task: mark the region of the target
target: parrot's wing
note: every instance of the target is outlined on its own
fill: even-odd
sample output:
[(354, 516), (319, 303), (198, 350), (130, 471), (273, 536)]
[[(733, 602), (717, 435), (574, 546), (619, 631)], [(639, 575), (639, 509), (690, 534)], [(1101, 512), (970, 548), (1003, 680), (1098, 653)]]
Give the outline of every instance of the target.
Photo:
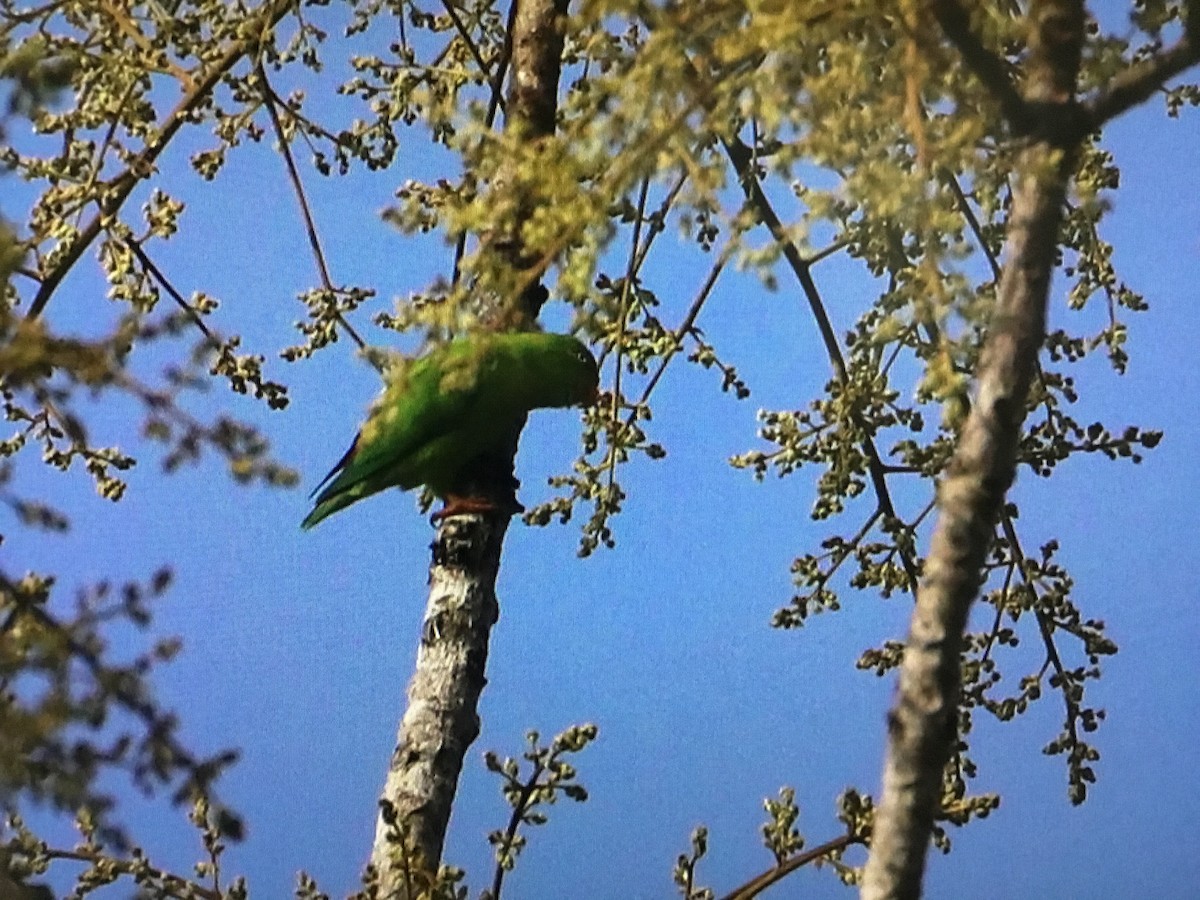
[(442, 353), (436, 357), (417, 360), (390, 385), (367, 419), (351, 447), (325, 479), (329, 482), (320, 496), (336, 493), (352, 483), (396, 466), (409, 456), (454, 427), (470, 403), (475, 384), (444, 384), (445, 376)]
[(482, 453), (505, 442), (520, 426), (527, 411), (543, 407), (564, 407), (590, 401), (596, 394), (597, 370), (595, 359), (581, 343), (565, 335), (517, 333), (468, 337), (443, 345), (394, 371), (386, 389), (348, 451), (317, 487), (316, 506), (302, 524), (305, 529), (358, 500), (390, 487), (409, 489), (425, 483), (441, 497), (454, 488), (465, 466)]
[(415, 457), (424, 458), (422, 451), (462, 427), (464, 419), (470, 418), (473, 409), (490, 406), (485, 399), (495, 396), (498, 373), (495, 356), (477, 341), (457, 341), (409, 364), (394, 377), (347, 452), (318, 485), (315, 510), (304, 520), (306, 528), (362, 497), (395, 485), (409, 490), (425, 480)]

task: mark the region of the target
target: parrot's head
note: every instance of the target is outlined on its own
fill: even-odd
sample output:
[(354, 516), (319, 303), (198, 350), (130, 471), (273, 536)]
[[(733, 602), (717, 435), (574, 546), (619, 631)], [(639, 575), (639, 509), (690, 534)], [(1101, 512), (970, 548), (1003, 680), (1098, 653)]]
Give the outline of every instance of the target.
[(525, 409), (589, 405), (595, 402), (598, 396), (599, 372), (595, 358), (585, 345), (572, 336), (552, 333), (509, 333), (501, 339), (510, 347), (524, 375), (514, 387), (528, 394), (524, 399)]
[(563, 407), (590, 406), (599, 394), (600, 370), (595, 358), (587, 347), (570, 335), (538, 334), (520, 336), (529, 346), (528, 360), (539, 386), (539, 394), (544, 391), (546, 396), (540, 397), (534, 406)]
[(599, 374), (598, 365), (592, 353), (581, 343), (576, 341), (577, 345), (574, 349), (575, 384), (580, 388), (574, 399), (578, 405), (587, 406), (595, 405), (599, 397)]

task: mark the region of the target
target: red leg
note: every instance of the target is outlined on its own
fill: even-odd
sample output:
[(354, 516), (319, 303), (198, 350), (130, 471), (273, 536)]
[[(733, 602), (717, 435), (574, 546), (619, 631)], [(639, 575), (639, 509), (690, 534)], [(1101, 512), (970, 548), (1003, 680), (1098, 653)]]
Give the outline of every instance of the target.
[(498, 504), (488, 499), (479, 497), (467, 497), (452, 495), (447, 495), (444, 499), (443, 508), (431, 515), (431, 521), (437, 523), (448, 517), (458, 515), (494, 513), (499, 510)]
[(476, 496), (464, 496), (452, 494), (447, 494), (443, 499), (443, 508), (432, 515), (430, 521), (435, 524), (451, 516), (459, 515), (506, 514), (510, 516), (523, 512), (525, 508), (514, 499), (508, 502)]

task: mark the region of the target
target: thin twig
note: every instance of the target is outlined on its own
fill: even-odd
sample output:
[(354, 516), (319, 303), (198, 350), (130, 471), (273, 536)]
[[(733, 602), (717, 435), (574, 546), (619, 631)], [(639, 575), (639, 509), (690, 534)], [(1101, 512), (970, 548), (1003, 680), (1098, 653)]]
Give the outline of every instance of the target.
[[(517, 801), (513, 803), (513, 809), (500, 847), (510, 852), (517, 833), (530, 801), (538, 787), (538, 779), (543, 771), (541, 759), (533, 759), (534, 764), (531, 776), (523, 786)], [(498, 861), (494, 871), (492, 887), (489, 900), (499, 900), (506, 870), (504, 865)]]
[[(1002, 622), (1004, 607), (1002, 602), (997, 602), (993, 624), (983, 653), (980, 658), (980, 666), (985, 665), (989, 659)], [(1001, 598), (1007, 597), (1011, 586), (1013, 576), (1016, 566), (1015, 558), (1010, 558), (1010, 562), (1007, 568), (1002, 586), (999, 592)]]
[[(264, 90), (262, 96), (279, 143), (292, 186), (300, 206), (310, 244), (322, 284), (332, 301), (336, 302), (337, 289), (333, 285), (328, 266), (305, 190), (289, 144), (286, 138), (274, 99), (275, 93), (270, 90)], [(366, 343), (349, 322), (335, 306), (333, 311), (335, 319), (361, 350), (367, 349)], [(260, 60), (257, 66), (258, 77), (265, 86), (269, 83), (265, 69)], [(376, 369), (380, 369), (380, 364), (375, 362)]]
[(855, 845), (863, 843), (863, 838), (853, 834), (845, 834), (816, 847), (809, 851), (792, 857), (723, 896), (721, 900), (750, 900), (797, 869)]
[(347, 150), (353, 150), (353, 143), (339, 135), (333, 133), (317, 122), (290, 106), (285, 99), (280, 96), (268, 82), (264, 80), (261, 85), (262, 90), (274, 100), (277, 108), (285, 111), (287, 115), (293, 122), (304, 127), (299, 127), (295, 130), (307, 139), (310, 133), (324, 139), (337, 146)]
[[(618, 421), (620, 403), (625, 331), (627, 324), (629, 300), (633, 282), (637, 276), (639, 249), (650, 180), (648, 176), (642, 180), (625, 277), (622, 284), (615, 363), (614, 380), (610, 417), (613, 422)], [(615, 443), (611, 443), (608, 461), (608, 485), (610, 492), (614, 483), (617, 458)], [(613, 436), (619, 441), (620, 432)]]
[(998, 259), (987, 242), (982, 226), (970, 205), (969, 201), (956, 175), (945, 169), (942, 174), (944, 182), (950, 187), (960, 212), (966, 220), (988, 262), (993, 275), (993, 279), (998, 283), (1001, 276), (1001, 267)]
[(220, 345), (220, 339), (210, 330), (197, 310), (190, 305), (146, 253), (138, 241), (130, 237), (125, 239), (125, 243), (138, 259), (142, 265), (169, 295), (174, 301), (188, 316), (214, 348)]
[[(510, 5), (501, 54), (494, 73), (491, 78), (489, 104), (485, 116), (484, 125), (489, 131), (494, 123), (498, 110), (504, 109), (503, 92), (503, 85), (511, 57), (513, 45), (512, 35), (519, 0), (510, 0)], [(461, 277), (461, 264), (466, 250), (467, 232), (463, 231), (456, 240), (452, 271), (451, 285), (456, 287)]]
[(843, 545), (840, 551), (833, 560), (831, 565), (819, 578), (816, 583), (811, 585), (812, 589), (806, 596), (813, 597), (819, 595), (848, 558), (859, 546), (862, 541), (870, 531), (883, 513), (882, 507), (878, 505), (853, 537)]
[(124, 33), (145, 54), (147, 62), (161, 56), (165, 61), (165, 68), (155, 68), (154, 71), (174, 76), (181, 84), (185, 90), (191, 91), (196, 87), (193, 75), (169, 59), (157, 49), (124, 10), (116, 6), (109, 0), (100, 0), (100, 6), (117, 25), (118, 29)]
[[(690, 176), (689, 172), (685, 169), (679, 176), (676, 182), (668, 192), (655, 214), (659, 223), (664, 222), (668, 213), (674, 208), (675, 201)], [(661, 226), (653, 229), (642, 244), (638, 254), (635, 271), (640, 271), (646, 259), (658, 236), (666, 230)]]
[(811, 254), (807, 259), (809, 267), (815, 265), (830, 256), (849, 246), (851, 242), (849, 239), (842, 238), (834, 241), (824, 248)]

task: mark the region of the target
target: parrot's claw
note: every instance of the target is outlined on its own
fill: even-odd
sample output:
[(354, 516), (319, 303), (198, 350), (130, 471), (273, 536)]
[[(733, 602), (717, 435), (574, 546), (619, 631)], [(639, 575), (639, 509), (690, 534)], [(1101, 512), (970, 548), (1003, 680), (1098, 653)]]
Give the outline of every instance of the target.
[(478, 515), (502, 513), (510, 516), (523, 511), (524, 507), (518, 502), (514, 500), (510, 503), (499, 503), (492, 499), (480, 497), (469, 497), (449, 495), (444, 498), (444, 507), (432, 515), (430, 521), (435, 526), (448, 517), (460, 515)]

